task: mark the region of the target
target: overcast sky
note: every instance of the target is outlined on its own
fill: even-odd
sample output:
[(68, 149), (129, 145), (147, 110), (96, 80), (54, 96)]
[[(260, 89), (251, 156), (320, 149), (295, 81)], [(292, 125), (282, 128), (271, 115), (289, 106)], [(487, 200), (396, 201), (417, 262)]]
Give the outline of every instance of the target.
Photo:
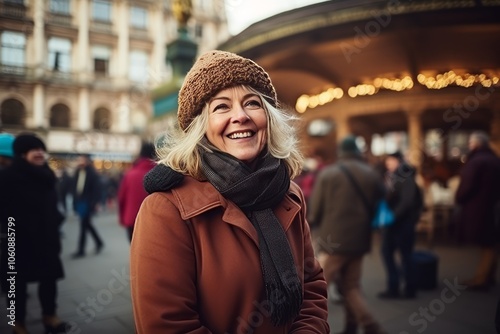
[(229, 31), (232, 35), (237, 34), (253, 23), (282, 12), (295, 8), (305, 6), (311, 4), (326, 1), (324, 0), (289, 0), (285, 1), (281, 0), (278, 1), (274, 0), (225, 0), (226, 9), (228, 21)]

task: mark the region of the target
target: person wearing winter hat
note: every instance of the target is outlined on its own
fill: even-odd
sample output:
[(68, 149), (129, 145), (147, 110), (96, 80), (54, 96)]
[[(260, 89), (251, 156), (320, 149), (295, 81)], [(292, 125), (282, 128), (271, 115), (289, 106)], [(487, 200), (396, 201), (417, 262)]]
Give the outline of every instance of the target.
[(42, 310), (42, 321), (45, 328), (45, 333), (65, 333), (68, 328), (68, 324), (60, 320), (56, 313), (57, 280), (61, 279), (65, 276), (60, 258), (61, 246), (59, 228), (64, 218), (57, 207), (56, 177), (46, 162), (46, 147), (42, 140), (34, 134), (24, 133), (17, 136), (13, 143), (14, 160), (10, 166), (0, 172), (0, 218), (2, 233), (10, 238), (15, 237), (15, 265), (9, 263), (7, 246), (11, 244), (2, 239), (2, 249), (0, 263), (3, 289), (7, 292), (10, 288), (6, 286), (8, 273), (15, 272), (15, 296), (7, 295), (7, 307), (15, 302), (15, 320), (14, 333), (27, 333), (25, 322), (26, 312), (27, 284), (33, 282), (38, 283), (38, 294)]
[(349, 135), (342, 139), (338, 147), (338, 153), (339, 159), (333, 164), (322, 169), (313, 188), (308, 211), (308, 221), (315, 230), (315, 242), (317, 246), (318, 257), (324, 269), (326, 279), (329, 284), (334, 284), (344, 301), (345, 311), (344, 334), (358, 334), (358, 327), (363, 327), (364, 334), (378, 334), (385, 333), (378, 321), (373, 317), (366, 304), (361, 288), (362, 263), (364, 255), (371, 250), (372, 230), (372, 222), (376, 205), (384, 197), (384, 185), (381, 177), (364, 159), (357, 145), (355, 136)]
[(0, 170), (5, 168), (9, 166), (12, 162), (13, 156), (14, 156), (13, 149), (13, 144), (15, 137), (14, 135), (7, 133), (0, 133)]
[(329, 333), (326, 284), (321, 268), (315, 258), (305, 214), (304, 198), (298, 186), (290, 180), (300, 173), (303, 158), (297, 147), (293, 118), (279, 107), (276, 92), (267, 71), (253, 61), (230, 52), (214, 50), (201, 55), (188, 73), (179, 93), (178, 107), (179, 134), (168, 137), (158, 146), (159, 162), (144, 178), (144, 187), (149, 194), (143, 202), (136, 220), (131, 247), (131, 292), (137, 333), (278, 333), (292, 332)]
[(362, 154), (356, 142), (356, 137), (353, 135), (349, 135), (345, 137), (344, 137), (340, 143), (339, 148), (339, 157), (341, 158), (345, 156), (360, 156), (360, 158)]

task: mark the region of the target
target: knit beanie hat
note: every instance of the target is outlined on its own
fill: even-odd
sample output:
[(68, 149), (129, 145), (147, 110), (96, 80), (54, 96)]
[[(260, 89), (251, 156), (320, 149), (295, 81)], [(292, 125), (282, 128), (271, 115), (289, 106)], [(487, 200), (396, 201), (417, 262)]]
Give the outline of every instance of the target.
[(252, 60), (240, 56), (233, 53), (222, 51), (214, 50), (201, 55), (187, 74), (179, 93), (178, 102), (178, 121), (181, 129), (185, 130), (196, 116), (200, 114), (205, 104), (221, 90), (230, 87), (240, 85), (248, 85), (264, 95), (269, 103), (276, 107), (278, 103), (275, 89), (267, 72)]
[(351, 135), (349, 135), (342, 140), (340, 144), (340, 154), (361, 154), (361, 152), (356, 143), (356, 137)]
[(392, 157), (400, 161), (403, 161), (404, 160), (404, 156), (401, 151), (398, 151), (391, 153), (386, 156), (391, 157)]
[(13, 144), (15, 137), (14, 135), (7, 133), (0, 133), (0, 156), (8, 157), (11, 158), (14, 156), (13, 149)]
[(15, 156), (21, 156), (31, 150), (40, 148), (46, 151), (46, 147), (42, 140), (33, 134), (20, 134), (15, 138), (13, 145), (13, 149)]

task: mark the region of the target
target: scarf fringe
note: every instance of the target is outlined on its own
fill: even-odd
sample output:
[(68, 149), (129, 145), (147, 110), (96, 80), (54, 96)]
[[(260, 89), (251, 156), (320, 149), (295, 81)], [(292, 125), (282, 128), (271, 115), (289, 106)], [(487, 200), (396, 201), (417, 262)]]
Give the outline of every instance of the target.
[(266, 294), (269, 300), (271, 307), (270, 315), (273, 326), (282, 326), (294, 320), (299, 315), (302, 302), (302, 291), (300, 282), (295, 282), (291, 287), (279, 282), (274, 281), (273, 283), (266, 284)]

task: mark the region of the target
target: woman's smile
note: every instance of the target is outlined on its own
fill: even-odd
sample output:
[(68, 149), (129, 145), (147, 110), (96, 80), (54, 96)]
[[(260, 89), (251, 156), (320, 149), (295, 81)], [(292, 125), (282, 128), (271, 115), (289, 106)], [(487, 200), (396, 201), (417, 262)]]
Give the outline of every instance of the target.
[(209, 106), (208, 110), (209, 114), (206, 136), (211, 143), (220, 150), (227, 153), (248, 164), (251, 164), (264, 148), (266, 143), (267, 119), (267, 115), (260, 97), (242, 86), (222, 90), (209, 101)]

